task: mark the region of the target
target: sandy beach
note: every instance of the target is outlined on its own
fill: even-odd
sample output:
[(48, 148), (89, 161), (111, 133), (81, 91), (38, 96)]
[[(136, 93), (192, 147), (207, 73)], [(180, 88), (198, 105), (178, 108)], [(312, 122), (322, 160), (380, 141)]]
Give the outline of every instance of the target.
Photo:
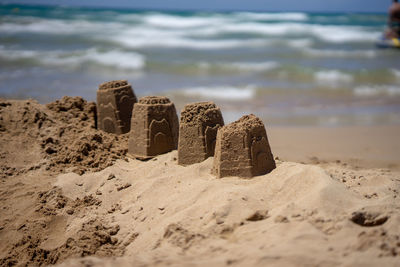
[(352, 165), (353, 167), (370, 168), (386, 168), (394, 170), (399, 170), (400, 156), (398, 152), (400, 148), (400, 144), (396, 141), (400, 135), (400, 126), (390, 126), (386, 125), (384, 126), (363, 126), (341, 127), (271, 127), (268, 131), (271, 144), (276, 155), (285, 160), (316, 164), (314, 163), (334, 162), (338, 161)]
[(398, 49), (382, 49), (384, 33), (396, 28), (387, 12), (390, 3), (378, 0), (315, 3), (311, 1), (241, 1), (125, 1), (81, 1), (20, 0), (0, 2), (0, 266), (270, 266), (380, 266), (400, 266), (400, 73)]
[(53, 265), (63, 266), (321, 266), (398, 266), (400, 250), (400, 212), (399, 195), (400, 187), (399, 126), (315, 127), (271, 127), (264, 121), (277, 167), (271, 173), (247, 179), (236, 177), (216, 178), (211, 172), (213, 158), (185, 167), (177, 165), (177, 150), (143, 161), (126, 157), (129, 134), (117, 135), (106, 133), (95, 128), (95, 104), (78, 97), (67, 97), (43, 106), (33, 100), (0, 100), (0, 241), (0, 266)]

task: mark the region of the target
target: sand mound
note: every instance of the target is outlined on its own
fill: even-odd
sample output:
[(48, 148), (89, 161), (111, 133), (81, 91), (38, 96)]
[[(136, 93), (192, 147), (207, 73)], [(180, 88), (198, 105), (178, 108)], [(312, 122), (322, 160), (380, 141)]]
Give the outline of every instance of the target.
[(96, 106), (93, 102), (89, 103), (80, 97), (66, 97), (44, 106), (32, 100), (22, 101), (0, 101), (1, 156), (2, 160), (1, 169), (1, 178), (26, 172), (30, 170), (43, 168), (57, 172), (67, 170), (82, 173), (88, 170), (97, 171), (111, 165), (116, 159), (125, 157), (127, 146), (127, 135), (116, 136), (99, 131), (95, 129), (96, 119)]
[[(101, 261), (97, 258), (71, 259), (65, 262), (65, 266), (90, 264), (102, 266), (106, 264), (115, 265), (147, 264), (152, 265), (186, 265), (192, 263), (218, 265), (232, 264), (261, 266), (270, 265), (296, 266), (301, 265), (322, 265), (335, 266), (341, 264), (351, 266), (380, 263), (395, 266), (397, 256), (400, 252), (399, 206), (392, 197), (380, 197), (366, 201), (365, 196), (333, 178), (320, 167), (287, 162), (279, 162), (277, 168), (269, 174), (247, 180), (236, 177), (217, 179), (210, 174), (213, 158), (187, 167), (178, 166), (176, 159), (178, 153), (174, 151), (146, 162), (134, 160), (122, 161), (102, 171), (81, 176), (71, 173), (58, 176), (55, 189), (68, 201), (63, 207), (56, 209), (54, 216), (63, 218), (65, 227), (62, 245), (46, 248), (52, 253), (61, 249), (73, 258), (82, 256), (81, 251), (65, 250), (65, 242), (72, 239), (79, 240), (79, 235), (87, 224), (94, 221), (106, 228), (119, 230), (112, 236), (115, 243), (102, 245), (84, 255), (102, 256), (102, 250), (113, 246), (112, 256), (124, 256), (113, 259), (105, 259)], [(382, 190), (399, 185), (389, 178), (380, 178), (380, 185), (373, 190)], [(96, 199), (94, 205), (74, 206), (77, 199)], [(88, 244), (99, 242), (88, 229)], [(370, 176), (367, 184), (375, 180)]]

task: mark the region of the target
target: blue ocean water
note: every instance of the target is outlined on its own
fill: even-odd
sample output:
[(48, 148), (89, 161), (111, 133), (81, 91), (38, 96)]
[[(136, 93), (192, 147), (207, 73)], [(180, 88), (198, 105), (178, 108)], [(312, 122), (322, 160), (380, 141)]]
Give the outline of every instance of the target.
[(375, 45), (385, 28), (387, 18), (385, 14), (334, 14), (289, 12), (183, 12), (55, 7), (11, 5), (0, 5), (0, 96), (16, 98), (35, 98), (42, 102), (47, 102), (66, 95), (80, 95), (89, 100), (95, 100), (97, 86), (103, 82), (115, 79), (128, 79), (133, 86), (137, 95), (168, 95), (180, 109), (185, 103), (202, 100), (213, 100), (222, 107), (227, 123), (246, 113), (254, 113), (262, 117), (268, 124), (281, 125), (327, 125), (400, 124), (400, 50), (378, 49)]

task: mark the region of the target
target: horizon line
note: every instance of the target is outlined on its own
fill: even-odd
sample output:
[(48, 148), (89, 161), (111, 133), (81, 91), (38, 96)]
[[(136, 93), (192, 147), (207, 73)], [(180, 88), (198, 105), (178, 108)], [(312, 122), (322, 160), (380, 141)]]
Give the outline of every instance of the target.
[(162, 8), (136, 7), (121, 6), (112, 6), (90, 5), (73, 5), (58, 4), (26, 3), (14, 3), (0, 2), (0, 5), (5, 6), (22, 6), (33, 7), (37, 6), (42, 7), (47, 7), (54, 8), (52, 7), (67, 8), (96, 9), (110, 10), (145, 11), (156, 11), (179, 12), (194, 12), (217, 13), (240, 12), (246, 12), (263, 13), (267, 12), (274, 13), (307, 13), (311, 14), (316, 13), (321, 14), (338, 14), (336, 13), (345, 14), (386, 14), (386, 12), (358, 11), (318, 11), (294, 10), (277, 10), (255, 9), (217, 9), (195, 8), (191, 9), (181, 8), (168, 8), (170, 7)]

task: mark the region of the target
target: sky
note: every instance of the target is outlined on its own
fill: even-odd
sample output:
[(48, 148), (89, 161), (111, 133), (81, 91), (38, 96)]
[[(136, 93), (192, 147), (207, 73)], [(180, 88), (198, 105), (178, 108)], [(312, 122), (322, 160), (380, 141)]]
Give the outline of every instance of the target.
[(266, 11), (302, 11), (319, 12), (323, 11), (328, 12), (378, 12), (376, 13), (386, 12), (391, 3), (391, 0), (331, 0), (329, 1), (317, 0), (229, 0), (144, 0), (140, 1), (132, 0), (0, 0), (0, 3), (17, 4), (15, 3), (38, 4), (44, 4), (70, 6), (108, 7), (123, 7), (134, 8), (157, 9), (188, 10), (230, 11), (231, 10)]

